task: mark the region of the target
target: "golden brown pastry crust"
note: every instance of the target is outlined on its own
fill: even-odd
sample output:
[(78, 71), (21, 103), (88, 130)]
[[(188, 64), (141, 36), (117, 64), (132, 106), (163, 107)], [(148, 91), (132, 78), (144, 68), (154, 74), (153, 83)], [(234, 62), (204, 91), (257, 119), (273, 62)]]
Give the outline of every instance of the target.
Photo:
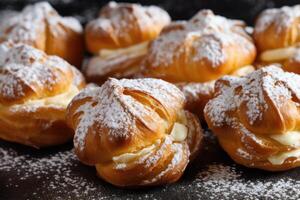
[[(293, 142), (281, 138), (293, 133), (293, 137), (298, 137), (300, 124), (300, 114), (299, 110), (300, 94), (300, 88), (298, 83), (300, 80), (300, 76), (292, 73), (285, 72), (278, 67), (270, 66), (258, 70), (244, 77), (240, 78), (230, 76), (226, 76), (218, 80), (215, 85), (215, 97), (208, 102), (204, 110), (205, 118), (210, 129), (216, 134), (220, 144), (233, 160), (240, 164), (253, 168), (258, 168), (271, 171), (278, 171), (290, 169), (300, 166), (299, 146), (296, 138)], [(296, 151), (297, 154), (286, 156)]]
[(300, 50), (299, 46), (300, 38), (300, 5), (295, 6), (291, 7), (286, 6), (281, 8), (268, 9), (261, 13), (258, 18), (256, 22), (253, 36), (257, 47), (260, 52), (258, 60), (261, 65), (265, 65), (269, 63), (280, 63), (285, 71), (292, 72), (299, 74), (300, 72)]
[(43, 51), (50, 55), (56, 55), (61, 57), (75, 66), (80, 67), (83, 57), (84, 43), (82, 26), (77, 19), (70, 17), (62, 17), (52, 8), (50, 4), (46, 2), (42, 2), (27, 6), (19, 13), (5, 17), (0, 24), (0, 42), (7, 41), (11, 41), (15, 43), (22, 43), (30, 45)]
[(43, 52), (28, 45), (8, 43), (2, 43), (0, 47), (0, 138), (6, 140), (23, 144), (35, 147), (44, 147), (63, 143), (72, 138), (73, 134), (65, 122), (65, 113), (67, 105), (85, 84), (84, 78), (79, 71), (58, 57), (54, 56), (48, 56)]
[[(184, 96), (177, 87), (161, 80), (155, 79), (125, 79), (117, 80), (111, 78), (100, 87), (87, 88), (74, 98), (68, 108), (67, 120), (70, 125), (75, 131), (74, 143), (75, 151), (80, 160), (85, 163), (91, 165), (95, 165), (99, 176), (105, 180), (115, 185), (124, 187), (135, 186), (158, 185), (170, 183), (177, 181), (181, 176), (190, 159), (195, 157), (202, 139), (202, 129), (196, 117), (183, 109), (184, 103)], [(175, 126), (184, 130), (178, 136), (172, 134)]]
[(131, 78), (140, 73), (140, 65), (147, 52), (149, 41), (155, 39), (165, 25), (169, 24), (170, 18), (167, 12), (156, 6), (142, 6), (138, 4), (122, 3), (111, 2), (101, 9), (98, 18), (88, 23), (85, 30), (85, 37), (87, 48), (91, 53), (98, 54), (91, 58), (88, 63), (84, 66), (83, 71), (88, 81), (102, 83), (107, 80), (108, 77), (123, 78)]
[(297, 48), (297, 49), (294, 55), (286, 60), (285, 59), (282, 63), (282, 67), (285, 71), (292, 72), (299, 74), (300, 74), (300, 48)]
[(150, 44), (149, 51), (144, 63), (144, 75), (152, 77), (157, 77), (172, 82), (205, 82), (214, 80), (224, 75), (232, 72), (243, 66), (251, 64), (254, 60), (256, 55), (255, 47), (251, 39), (244, 30), (245, 26), (243, 22), (235, 20), (231, 20), (215, 15), (209, 10), (202, 10), (191, 19), (185, 22), (175, 22), (164, 28), (160, 36)]
[(297, 44), (300, 40), (300, 26), (299, 28), (300, 20), (300, 6), (297, 5), (292, 7), (285, 6), (281, 8), (276, 8), (268, 9), (262, 12), (258, 17), (257, 21), (256, 21), (253, 35), (258, 51), (262, 52), (267, 50), (281, 48), (291, 46)]
[(87, 49), (92, 53), (98, 53), (102, 49), (114, 49), (123, 48), (138, 44), (143, 42), (152, 40), (157, 37), (164, 26), (170, 23), (170, 18), (167, 12), (160, 8), (155, 6), (142, 6), (138, 4), (122, 3), (110, 2), (100, 10), (98, 18), (88, 23), (85, 30), (85, 38)]

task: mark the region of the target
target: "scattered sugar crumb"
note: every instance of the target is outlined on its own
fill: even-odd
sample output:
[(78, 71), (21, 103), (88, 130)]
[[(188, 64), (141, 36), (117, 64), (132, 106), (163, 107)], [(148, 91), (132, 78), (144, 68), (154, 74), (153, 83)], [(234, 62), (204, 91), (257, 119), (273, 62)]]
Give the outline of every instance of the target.
[[(73, 170), (80, 165), (79, 161), (77, 160), (73, 150), (69, 150), (48, 155), (41, 157), (32, 157), (28, 154), (22, 154), (18, 152), (11, 148), (0, 147), (0, 172), (6, 174), (4, 173), (14, 174), (14, 176), (5, 181), (7, 188), (19, 187), (19, 184), (26, 183), (27, 180), (34, 178), (39, 183), (43, 183), (40, 185), (36, 185), (37, 189), (42, 191), (44, 187), (48, 190), (55, 191), (55, 193), (59, 199), (60, 194), (64, 194), (66, 190), (70, 192), (73, 196), (81, 197), (90, 194), (97, 189), (96, 185), (92, 182), (83, 177), (77, 175)], [(42, 192), (41, 193), (37, 191), (35, 195), (41, 196)], [(16, 185), (15, 182), (18, 182)]]
[(208, 166), (208, 168), (202, 172), (198, 174), (196, 182), (197, 188), (197, 195), (200, 197), (205, 194), (205, 195), (209, 194), (209, 199), (220, 199), (229, 200), (242, 199), (240, 198), (253, 200), (260, 199), (286, 199), (295, 200), (300, 198), (300, 181), (295, 178), (281, 178), (277, 180), (268, 181), (268, 179), (262, 180), (247, 180), (239, 170), (234, 166), (227, 166), (220, 164), (213, 164)]
[(32, 194), (28, 198), (42, 199), (44, 197), (51, 195), (57, 199), (80, 199), (84, 198), (93, 199), (133, 199), (162, 199), (167, 194), (171, 198), (177, 195), (195, 199), (214, 199), (235, 200), (244, 199), (255, 200), (266, 199), (270, 200), (283, 199), (295, 200), (300, 198), (300, 182), (297, 177), (292, 175), (292, 171), (289, 175), (281, 175), (277, 173), (266, 175), (253, 175), (245, 171), (245, 169), (235, 165), (228, 165), (221, 163), (213, 163), (201, 168), (197, 174), (192, 178), (187, 180), (184, 176), (178, 183), (148, 190), (131, 190), (122, 190), (106, 184), (99, 180), (93, 171), (92, 178), (85, 175), (89, 168), (83, 166), (76, 158), (72, 149), (49, 154), (43, 157), (38, 157), (25, 154), (10, 147), (0, 146), (0, 175), (5, 177), (5, 174), (13, 174), (15, 175), (4, 181), (6, 188), (18, 190), (16, 189), (23, 187), (22, 183), (26, 184), (26, 181), (34, 179), (38, 183)]

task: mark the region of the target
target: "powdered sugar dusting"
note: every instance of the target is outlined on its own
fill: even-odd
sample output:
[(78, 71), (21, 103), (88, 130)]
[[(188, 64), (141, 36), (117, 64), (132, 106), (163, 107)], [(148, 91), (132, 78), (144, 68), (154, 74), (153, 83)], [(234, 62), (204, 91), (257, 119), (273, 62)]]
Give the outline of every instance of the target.
[[(24, 8), (20, 13), (12, 15), (11, 14), (4, 18), (6, 19), (1, 21), (0, 26), (0, 39), (3, 41), (9, 41), (25, 43), (33, 46), (40, 47), (46, 44), (41, 44), (40, 40), (43, 40), (44, 35), (46, 32), (47, 25), (55, 25), (62, 24), (72, 30), (76, 32), (82, 32), (82, 28), (80, 24), (76, 19), (70, 18), (64, 18), (58, 15), (58, 14), (51, 6), (48, 2), (41, 2), (33, 5), (30, 5)], [(56, 30), (50, 28), (50, 30), (55, 32)]]
[[(92, 88), (88, 89), (84, 91), (79, 96), (75, 97), (75, 100), (79, 98), (85, 98), (92, 95), (92, 101), (82, 105), (79, 107), (76, 113), (82, 113), (79, 124), (76, 128), (76, 132), (74, 140), (74, 145), (81, 150), (84, 148), (86, 134), (87, 134), (90, 127), (101, 122), (105, 126), (110, 130), (111, 137), (123, 138), (125, 139), (129, 137), (132, 131), (132, 128), (135, 128), (135, 125), (133, 117), (124, 107), (121, 102), (120, 97), (122, 91), (120, 89), (116, 92), (114, 92), (114, 88), (110, 88), (111, 84), (107, 82), (106, 86), (105, 83), (100, 89)], [(96, 105), (93, 101), (97, 101)], [(93, 93), (89, 92), (93, 91)]]
[(237, 155), (242, 157), (248, 160), (252, 160), (253, 158), (253, 156), (247, 152), (240, 148), (238, 149), (237, 150)]
[(178, 102), (177, 104), (178, 99), (182, 101), (184, 100), (184, 96), (183, 95), (178, 88), (173, 85), (169, 84), (166, 82), (162, 80), (158, 79), (144, 78), (146, 79), (136, 79), (133, 81), (129, 81), (129, 79), (121, 79), (120, 81), (122, 85), (126, 88), (128, 88), (134, 90), (140, 90), (152, 96), (165, 106), (169, 105), (171, 107), (177, 106)]
[(146, 163), (146, 165), (144, 165), (148, 168), (152, 168), (151, 167), (155, 166), (155, 165), (159, 160), (160, 159), (162, 158), (164, 153), (166, 150), (168, 146), (172, 144), (172, 139), (170, 137), (166, 137), (163, 144), (161, 146), (156, 153), (157, 154), (152, 155), (152, 156), (147, 158)]
[[(241, 25), (242, 22), (227, 19), (223, 17), (214, 15), (211, 11), (207, 10), (201, 11), (190, 20), (186, 22), (179, 23), (175, 22), (167, 27), (165, 32), (162, 33), (159, 38), (152, 43), (149, 52), (149, 60), (151, 60), (151, 67), (169, 67), (175, 60), (179, 59), (183, 55), (189, 55), (189, 58), (194, 62), (198, 62), (205, 61), (210, 63), (213, 68), (220, 66), (227, 58), (227, 54), (223, 50), (224, 46), (235, 44), (242, 46), (242, 49), (246, 55), (253, 50), (254, 46)], [(185, 48), (185, 46), (189, 46), (191, 44), (194, 50), (190, 50), (190, 48)]]
[(67, 63), (58, 57), (52, 56), (46, 56), (46, 54), (41, 51), (34, 48), (30, 46), (21, 44), (12, 44), (8, 42), (0, 45), (0, 89), (1, 97), (5, 99), (18, 100), (25, 96), (25, 91), (29, 92), (28, 87), (35, 93), (37, 99), (49, 94), (40, 91), (47, 90), (51, 92), (57, 83), (69, 81), (61, 78), (61, 73), (68, 73), (73, 68)]
[(293, 21), (300, 17), (300, 5), (298, 5), (291, 7), (285, 6), (281, 8), (276, 8), (268, 9), (262, 12), (256, 23), (255, 30), (258, 33), (263, 32), (269, 28), (270, 26), (274, 26), (278, 34), (283, 31), (289, 26), (293, 23)]
[(226, 53), (224, 53), (224, 51), (222, 47), (222, 41), (219, 40), (222, 36), (220, 37), (219, 33), (215, 33), (211, 35), (202, 35), (203, 39), (197, 40), (193, 43), (195, 49), (196, 49), (194, 58), (192, 59), (196, 62), (198, 62), (204, 59), (209, 60), (212, 64), (213, 67), (216, 67), (222, 64), (222, 63), (226, 58)]
[(292, 95), (295, 95), (299, 101), (300, 87), (297, 83), (300, 79), (300, 76), (293, 73), (284, 72), (281, 68), (274, 66), (270, 66), (258, 70), (244, 77), (240, 78), (227, 76), (223, 78), (216, 84), (219, 89), (215, 98), (208, 103), (205, 109), (206, 112), (215, 126), (221, 126), (224, 124), (232, 125), (238, 121), (233, 117), (231, 118), (226, 114), (232, 111), (235, 112), (242, 104), (246, 104), (247, 108), (246, 112), (249, 123), (252, 124), (256, 121), (262, 119), (264, 112), (268, 109), (268, 105), (266, 102), (266, 98), (270, 98), (276, 107), (280, 108), (282, 104), (292, 99)]
[(88, 131), (91, 126), (95, 125), (98, 127), (104, 127), (109, 130), (109, 134), (112, 140), (117, 138), (122, 139), (127, 139), (135, 132), (132, 130), (136, 129), (136, 119), (140, 120), (146, 124), (140, 116), (150, 116), (151, 109), (137, 101), (129, 95), (123, 94), (123, 90), (127, 89), (135, 91), (140, 91), (149, 95), (156, 99), (164, 105), (170, 104), (176, 106), (176, 101), (178, 105), (178, 98), (183, 104), (184, 99), (183, 95), (178, 88), (161, 80), (151, 79), (137, 79), (133, 80), (125, 79), (120, 80), (110, 79), (99, 88), (87, 88), (76, 97), (74, 98), (73, 103), (80, 99), (89, 98), (88, 102), (80, 106), (75, 113), (81, 113), (79, 123), (76, 128), (76, 132), (74, 141), (77, 148), (81, 150), (84, 148), (85, 138)]
[[(180, 48), (181, 42), (185, 40), (185, 35), (180, 31), (173, 31), (167, 34), (163, 34), (154, 41), (151, 44), (148, 55), (150, 57), (149, 59), (153, 60), (153, 67), (156, 66), (167, 66), (171, 64), (173, 62), (174, 58), (177, 58), (183, 51), (184, 50)], [(177, 52), (175, 51), (179, 52), (177, 54), (173, 54), (173, 52)], [(165, 45), (162, 44), (167, 44)]]
[[(160, 172), (157, 176), (153, 177), (152, 179), (143, 181), (143, 184), (150, 184), (160, 180), (161, 179), (169, 173), (171, 172), (175, 174), (177, 173), (181, 173), (184, 171), (185, 167), (184, 167), (183, 171), (178, 171), (173, 169), (182, 161), (184, 155), (183, 148), (184, 150), (183, 144), (178, 143), (174, 143), (173, 145), (172, 143), (171, 149), (174, 153), (173, 157), (170, 162), (164, 170)], [(188, 154), (187, 156), (189, 156)]]
[[(109, 2), (105, 7), (101, 9), (100, 13), (98, 18), (90, 22), (87, 26), (93, 32), (101, 34), (104, 30), (110, 33), (108, 34), (113, 34), (115, 41), (114, 41), (116, 46), (128, 46), (148, 40), (153, 38), (147, 38), (150, 37), (156, 37), (164, 26), (170, 22), (170, 18), (167, 12), (160, 8), (156, 6), (142, 6), (138, 4), (123, 3)], [(137, 28), (142, 34), (145, 32), (151, 32), (151, 34), (139, 37), (133, 38), (131, 33), (136, 32)]]
[(13, 98), (17, 96), (25, 96), (24, 91), (23, 93), (23, 88), (21, 83), (19, 79), (18, 81), (14, 76), (10, 75), (6, 75), (4, 76), (0, 74), (0, 93), (5, 95), (8, 98)]
[[(72, 17), (64, 17), (59, 19), (61, 19), (61, 21), (58, 20), (58, 23), (62, 23), (65, 27), (69, 27), (70, 28), (74, 31), (78, 33), (82, 33), (83, 32), (83, 28), (79, 21), (76, 18)], [(49, 20), (50, 22), (50, 19)]]

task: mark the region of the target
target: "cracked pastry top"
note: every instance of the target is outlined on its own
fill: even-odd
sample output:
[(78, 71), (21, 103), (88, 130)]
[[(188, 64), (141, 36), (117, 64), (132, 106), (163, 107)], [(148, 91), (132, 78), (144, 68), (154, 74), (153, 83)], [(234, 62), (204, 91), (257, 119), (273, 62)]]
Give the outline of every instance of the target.
[(163, 27), (170, 23), (171, 19), (167, 12), (156, 6), (143, 6), (138, 4), (110, 2), (100, 10), (98, 18), (88, 23), (85, 29), (85, 38), (87, 49), (95, 55), (84, 68), (84, 73), (89, 81), (98, 82), (104, 82), (109, 77), (116, 77), (118, 78), (131, 77), (139, 72), (140, 64), (148, 49), (148, 43), (159, 35)]
[(221, 145), (233, 160), (240, 164), (253, 168), (258, 168), (271, 171), (278, 171), (290, 169), (300, 166), (300, 145), (299, 141), (300, 135), (299, 129), (300, 125), (300, 88), (298, 83), (300, 80), (300, 76), (294, 73), (284, 72), (281, 68), (274, 66), (267, 66), (251, 73), (243, 77), (239, 77), (226, 76), (218, 80), (215, 85), (215, 97), (207, 103), (204, 110), (205, 116), (208, 126), (216, 135)]
[(256, 55), (256, 49), (252, 40), (245, 30), (245, 25), (242, 21), (236, 20), (232, 20), (216, 15), (211, 10), (202, 10), (189, 20), (185, 21), (172, 22), (170, 25), (165, 27), (159, 37), (150, 43), (148, 53), (143, 64), (144, 72), (145, 76), (160, 78), (172, 82), (205, 82), (217, 79), (224, 75), (229, 74), (242, 67), (252, 64)]
[(257, 20), (255, 24), (253, 36), (254, 39), (259, 52), (258, 61), (264, 65), (272, 63), (280, 63), (285, 71), (293, 72), (300, 74), (300, 50), (299, 46), (300, 38), (300, 5), (290, 7), (286, 6), (279, 8), (268, 9), (264, 11), (259, 15)]
[(96, 167), (99, 176), (105, 180), (115, 185), (125, 187), (157, 185), (171, 183), (177, 181), (183, 173), (190, 159), (194, 158), (199, 150), (199, 146), (202, 139), (202, 130), (198, 119), (192, 114), (184, 110), (184, 96), (176, 86), (161, 80), (155, 79), (123, 79), (119, 80), (110, 78), (100, 87), (94, 87), (85, 89), (73, 99), (68, 108), (67, 120), (70, 125), (75, 131), (74, 145), (76, 154), (82, 162)]

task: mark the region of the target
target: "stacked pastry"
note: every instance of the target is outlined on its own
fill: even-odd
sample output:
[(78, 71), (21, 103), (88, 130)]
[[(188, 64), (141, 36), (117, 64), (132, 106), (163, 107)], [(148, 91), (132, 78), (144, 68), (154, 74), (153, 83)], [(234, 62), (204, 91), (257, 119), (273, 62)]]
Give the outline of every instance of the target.
[(96, 19), (88, 23), (85, 29), (85, 38), (87, 49), (95, 55), (88, 63), (83, 70), (88, 80), (93, 82), (102, 83), (109, 77), (115, 77), (119, 78), (126, 77), (132, 77), (139, 73), (139, 66), (147, 51), (149, 42), (157, 37), (164, 26), (170, 22), (170, 18), (167, 12), (156, 6), (143, 6), (136, 4), (110, 2), (110, 3), (100, 10), (99, 17)]
[(300, 123), (300, 111), (299, 107), (300, 99), (300, 87), (298, 83), (300, 80), (300, 76), (293, 73), (284, 72), (280, 67), (270, 66), (265, 68), (260, 69), (241, 78), (226, 76), (220, 79), (216, 83), (216, 96), (205, 106), (205, 115), (208, 125), (217, 136), (221, 145), (234, 161), (248, 167), (259, 168), (272, 171), (285, 170), (300, 166), (300, 145), (299, 141), (300, 137), (299, 127)]
[(300, 5), (297, 5), (293, 7), (284, 7), (277, 9), (268, 9), (261, 13), (256, 22), (254, 32), (254, 38), (258, 49), (260, 53), (258, 61), (263, 65), (266, 63), (280, 63), (286, 71), (292, 72), (300, 74), (300, 50), (299, 46), (300, 38)]
[(26, 7), (19, 13), (14, 13), (3, 15), (0, 24), (0, 42), (9, 41), (16, 43), (22, 43), (30, 45), (43, 51), (50, 55), (56, 55), (61, 57), (77, 67), (80, 67), (83, 57), (83, 41), (82, 26), (77, 19), (70, 17), (62, 17), (53, 9), (49, 3), (45, 2), (41, 2)]
[(190, 159), (195, 157), (202, 139), (202, 131), (198, 120), (195, 116), (184, 109), (184, 96), (176, 86), (158, 79), (123, 79), (119, 80), (115, 79), (109, 79), (100, 87), (91, 87), (84, 90), (72, 100), (68, 108), (68, 122), (75, 131), (75, 136), (74, 141), (75, 151), (81, 161), (87, 164), (96, 166), (97, 171), (100, 177), (113, 184), (119, 186), (134, 186), (157, 185), (175, 182), (180, 178)]
[(0, 45), (0, 138), (7, 140), (24, 144), (35, 147), (42, 147), (61, 144), (69, 140), (73, 137), (73, 133), (67, 126), (65, 122), (65, 114), (67, 106), (72, 99), (85, 85), (84, 78), (78, 70), (60, 58), (55, 56), (48, 56), (43, 52), (30, 46), (22, 44), (15, 44), (7, 42)]

